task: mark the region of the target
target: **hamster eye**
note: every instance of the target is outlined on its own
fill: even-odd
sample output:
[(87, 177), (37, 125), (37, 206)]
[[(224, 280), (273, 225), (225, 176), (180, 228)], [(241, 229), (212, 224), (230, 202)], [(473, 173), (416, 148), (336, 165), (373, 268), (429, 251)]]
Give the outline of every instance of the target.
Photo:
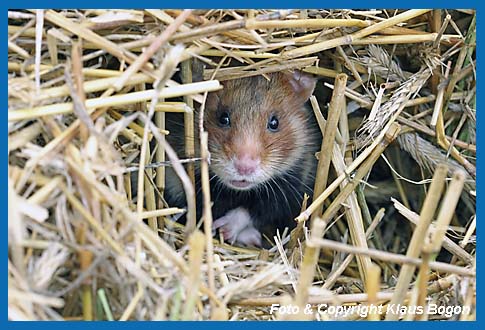
[(276, 116), (272, 115), (269, 119), (267, 125), (268, 130), (272, 131), (270, 132), (274, 132), (278, 131), (279, 122)]
[(220, 114), (219, 119), (219, 125), (222, 127), (230, 127), (230, 116), (228, 112), (224, 112)]

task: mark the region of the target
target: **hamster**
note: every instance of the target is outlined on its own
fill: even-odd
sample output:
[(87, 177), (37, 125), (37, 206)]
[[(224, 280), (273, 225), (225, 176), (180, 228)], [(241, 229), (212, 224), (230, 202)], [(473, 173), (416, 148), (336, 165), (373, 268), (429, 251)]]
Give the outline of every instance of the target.
[[(297, 71), (293, 73), (276, 73), (269, 75), (270, 81), (262, 76), (237, 79), (223, 82), (224, 89), (208, 95), (204, 116), (204, 126), (208, 133), (208, 144), (210, 155), (210, 178), (213, 221), (213, 230), (219, 230), (226, 241), (241, 245), (261, 247), (263, 243), (262, 232), (272, 237), (277, 229), (294, 228), (294, 218), (299, 214), (304, 193), (311, 195), (313, 185), (316, 160), (314, 155), (318, 148), (319, 131), (316, 126), (313, 112), (304, 105), (312, 94), (316, 83), (314, 78)], [(185, 205), (185, 197), (180, 183), (175, 174), (167, 171), (166, 198), (170, 205), (179, 206)], [(202, 196), (199, 172), (196, 168), (197, 213), (200, 217), (202, 205)]]

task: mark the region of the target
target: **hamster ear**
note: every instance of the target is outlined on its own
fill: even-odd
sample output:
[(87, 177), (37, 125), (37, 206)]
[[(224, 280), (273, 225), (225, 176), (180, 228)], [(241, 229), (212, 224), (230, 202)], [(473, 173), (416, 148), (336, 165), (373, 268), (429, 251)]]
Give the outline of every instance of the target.
[(207, 109), (217, 109), (219, 103), (220, 97), (219, 95), (220, 91), (218, 91), (214, 92), (208, 93), (205, 105), (206, 110)]
[(283, 73), (289, 83), (294, 93), (299, 96), (304, 103), (309, 99), (313, 92), (315, 88), (316, 84), (316, 78), (299, 70), (295, 70), (294, 72), (288, 73)]

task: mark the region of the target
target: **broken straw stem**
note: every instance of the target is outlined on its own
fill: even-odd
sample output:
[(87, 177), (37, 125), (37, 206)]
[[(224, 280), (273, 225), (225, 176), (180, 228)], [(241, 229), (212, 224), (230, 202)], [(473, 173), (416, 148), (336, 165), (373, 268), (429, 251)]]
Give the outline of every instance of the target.
[[(423, 243), (427, 234), (429, 226), (433, 217), (441, 197), (444, 186), (448, 168), (445, 164), (440, 164), (436, 169), (422, 208), (419, 221), (413, 233), (406, 255), (406, 257), (413, 258), (419, 257)], [(400, 304), (404, 301), (407, 290), (414, 274), (416, 265), (406, 264), (401, 269), (393, 298), (391, 304), (396, 305)], [(399, 313), (388, 313), (385, 320), (397, 320), (399, 317)]]

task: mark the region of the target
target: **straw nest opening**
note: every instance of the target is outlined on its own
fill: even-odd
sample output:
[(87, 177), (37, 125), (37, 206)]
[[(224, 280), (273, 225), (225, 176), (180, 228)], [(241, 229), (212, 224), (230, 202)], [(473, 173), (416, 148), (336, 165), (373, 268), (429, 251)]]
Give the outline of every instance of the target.
[[(8, 78), (9, 206), (8, 315), (10, 320), (270, 320), (274, 319), (371, 320), (475, 319), (475, 253), (476, 103), (475, 10), (156, 10), (11, 10), (8, 14)], [(203, 190), (207, 192), (209, 151), (205, 132), (198, 141), (192, 138), (199, 129), (194, 113), (205, 101), (206, 93), (220, 90), (226, 80), (297, 69), (320, 78), (310, 104), (323, 134), (313, 198), (303, 201), (296, 228), (266, 238), (273, 246), (267, 249), (237, 247), (211, 236), (211, 214), (206, 211), (201, 222), (194, 210), (194, 165), (200, 166), (203, 177)], [(187, 208), (177, 208), (163, 202), (167, 165), (181, 175), (187, 198)], [(165, 139), (167, 113), (183, 113), (185, 155), (178, 157)], [(174, 221), (177, 214), (186, 214), (186, 226)], [(206, 196), (203, 209), (208, 210), (212, 199)]]

